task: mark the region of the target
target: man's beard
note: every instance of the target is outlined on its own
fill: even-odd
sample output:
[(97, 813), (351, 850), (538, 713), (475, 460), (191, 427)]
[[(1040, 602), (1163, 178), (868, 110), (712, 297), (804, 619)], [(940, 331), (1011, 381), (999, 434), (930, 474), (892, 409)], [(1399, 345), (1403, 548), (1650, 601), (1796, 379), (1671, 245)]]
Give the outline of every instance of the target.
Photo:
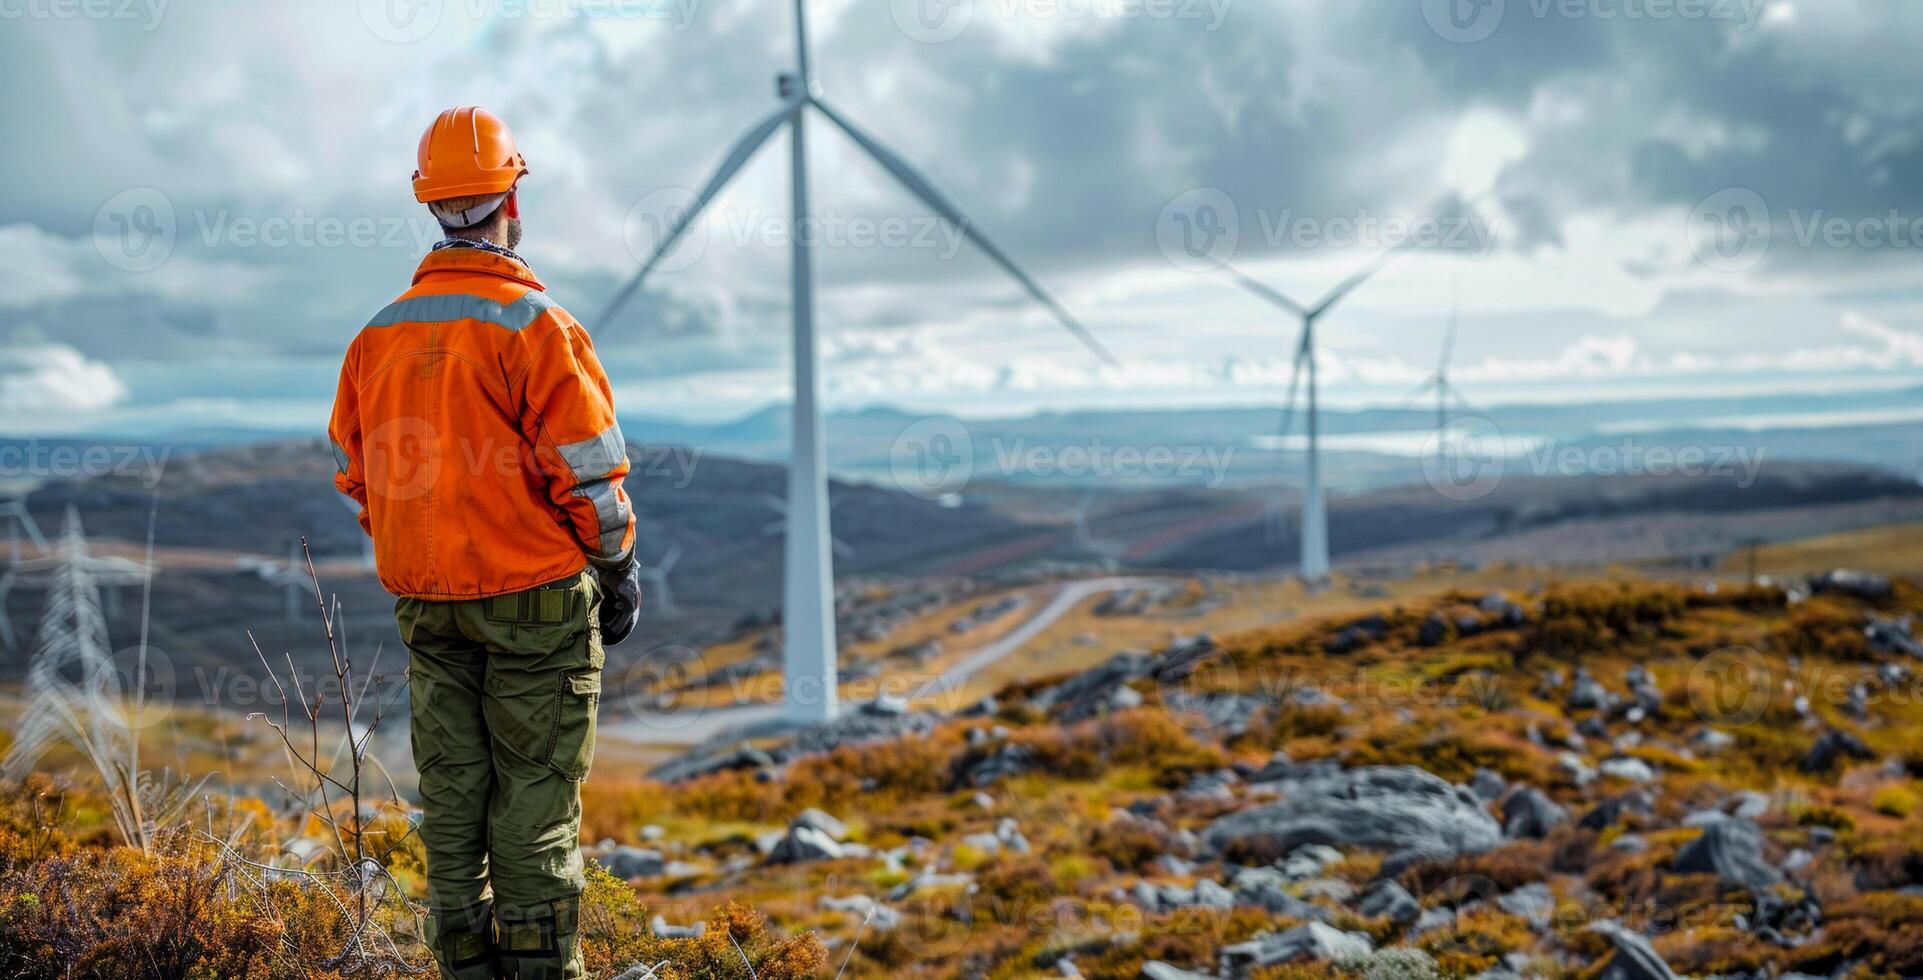
[(521, 219), (512, 217), (508, 219), (506, 247), (511, 250), (518, 248), (523, 232)]

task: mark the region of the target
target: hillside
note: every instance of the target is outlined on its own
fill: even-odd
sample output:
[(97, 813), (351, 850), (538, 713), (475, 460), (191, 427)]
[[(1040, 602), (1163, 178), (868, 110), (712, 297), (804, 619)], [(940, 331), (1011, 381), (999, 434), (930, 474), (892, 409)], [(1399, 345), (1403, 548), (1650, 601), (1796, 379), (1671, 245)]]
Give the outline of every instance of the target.
[[(602, 767), (588, 783), (584, 836), (600, 862), (628, 880), (597, 876), (595, 962), (607, 976), (627, 956), (659, 957), (687, 976), (746, 975), (739, 961), (717, 955), (715, 928), (739, 937), (762, 977), (845, 969), (849, 976), (1421, 976), (1918, 975), (1923, 871), (1923, 714), (1914, 687), (1923, 592), (1907, 582), (1846, 575), (1747, 590), (1602, 580), (1491, 594), (1454, 592), (1113, 656), (1092, 670), (1020, 682), (950, 718), (875, 705), (833, 727), (709, 756), (668, 785)], [(43, 783), (11, 796), (0, 907), (132, 891), (142, 864), (107, 858), (97, 807)], [(73, 940), (0, 918), (0, 958)], [(403, 887), (417, 889), (417, 853), (403, 845), (391, 862)], [(234, 909), (249, 930), (291, 928), (292, 919)], [(224, 926), (186, 924), (191, 942), (237, 943)], [(661, 939), (729, 904), (700, 940)], [(51, 872), (52, 854), (110, 883)], [(58, 797), (58, 831), (29, 818)], [(257, 827), (250, 840), (271, 852), (276, 835)]]

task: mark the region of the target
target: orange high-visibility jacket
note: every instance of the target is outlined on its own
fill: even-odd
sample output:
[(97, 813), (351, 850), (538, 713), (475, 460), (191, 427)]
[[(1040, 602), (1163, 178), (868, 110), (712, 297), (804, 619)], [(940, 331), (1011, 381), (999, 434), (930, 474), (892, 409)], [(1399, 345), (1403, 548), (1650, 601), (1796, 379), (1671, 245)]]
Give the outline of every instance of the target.
[(528, 267), (510, 257), (477, 248), (449, 247), (428, 253), (414, 276), (413, 286), (371, 320), (347, 349), (329, 430), (338, 469), (336, 487), (360, 504), (359, 523), (373, 537), (379, 581), (393, 594), (431, 600), (471, 599), (516, 592), (576, 575), (590, 562), (610, 567), (627, 561), (635, 534), (632, 507), (622, 484), (630, 468), (609, 385), (586, 331), (551, 299)]

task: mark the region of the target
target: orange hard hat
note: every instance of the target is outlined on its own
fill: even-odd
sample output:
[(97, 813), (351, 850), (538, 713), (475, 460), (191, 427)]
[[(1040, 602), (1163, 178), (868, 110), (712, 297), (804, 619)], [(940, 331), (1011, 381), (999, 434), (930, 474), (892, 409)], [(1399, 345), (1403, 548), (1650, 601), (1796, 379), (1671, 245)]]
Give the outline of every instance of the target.
[(528, 170), (511, 131), (499, 117), (479, 106), (460, 106), (444, 110), (422, 135), (418, 150), (418, 167), (412, 178), (416, 200), (423, 203), (460, 197), (507, 193)]

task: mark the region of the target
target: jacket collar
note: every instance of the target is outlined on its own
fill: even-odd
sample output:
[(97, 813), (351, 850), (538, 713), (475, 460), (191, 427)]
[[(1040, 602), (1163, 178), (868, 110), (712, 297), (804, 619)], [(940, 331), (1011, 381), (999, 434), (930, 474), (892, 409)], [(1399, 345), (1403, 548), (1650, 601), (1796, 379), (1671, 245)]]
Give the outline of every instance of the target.
[(520, 257), (504, 249), (497, 250), (474, 247), (438, 247), (423, 258), (413, 278), (413, 282), (418, 285), (430, 276), (441, 275), (465, 276), (478, 274), (489, 275), (525, 284), (537, 290), (545, 290), (545, 286), (533, 273)]

